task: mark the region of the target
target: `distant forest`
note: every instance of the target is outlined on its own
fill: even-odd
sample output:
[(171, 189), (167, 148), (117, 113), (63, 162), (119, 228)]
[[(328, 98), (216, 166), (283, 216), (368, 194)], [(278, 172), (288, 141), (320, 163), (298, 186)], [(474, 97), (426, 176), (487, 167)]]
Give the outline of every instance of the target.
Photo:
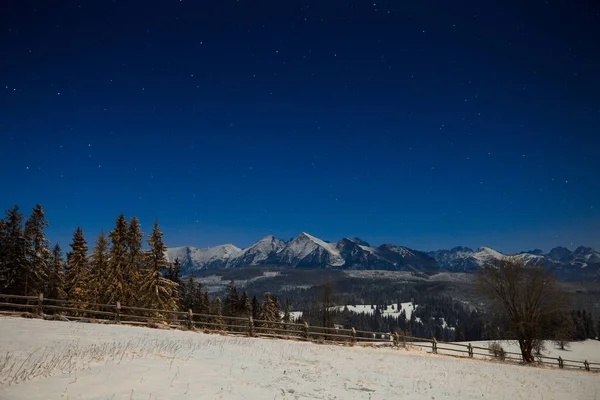
[[(402, 290), (379, 291), (374, 302), (365, 303), (365, 298), (372, 297), (372, 289), (353, 282), (351, 287), (345, 287), (342, 294), (336, 292), (336, 283), (326, 278), (327, 272), (323, 271), (323, 283), (309, 289), (293, 289), (274, 294), (266, 290), (261, 293), (239, 292), (234, 279), (220, 296), (211, 296), (199, 280), (192, 276), (182, 279), (178, 259), (171, 263), (165, 259), (166, 246), (157, 220), (146, 240), (149, 250), (142, 250), (144, 238), (138, 219), (134, 216), (129, 220), (122, 214), (116, 218), (114, 229), (108, 233), (100, 233), (91, 249), (82, 229), (76, 227), (66, 258), (59, 244), (51, 245), (44, 232), (49, 225), (41, 205), (36, 205), (27, 220), (17, 206), (6, 211), (5, 216), (0, 222), (0, 293), (31, 296), (41, 293), (47, 298), (69, 300), (79, 308), (85, 309), (89, 304), (115, 304), (171, 311), (179, 310), (219, 316), (250, 316), (260, 320), (290, 322), (292, 309), (303, 312), (302, 319), (312, 325), (332, 327), (337, 324), (358, 329), (389, 333), (397, 331), (411, 336), (449, 341), (473, 341), (499, 338), (492, 319), (484, 310), (443, 295), (432, 293), (417, 284)], [(573, 340), (595, 338), (600, 332), (600, 323), (589, 310), (583, 309), (570, 311), (575, 329), (572, 335)], [(410, 318), (383, 316), (381, 311), (385, 306), (409, 301), (418, 305)], [(373, 304), (373, 314), (358, 314), (345, 309), (335, 312), (331, 307), (343, 305)]]

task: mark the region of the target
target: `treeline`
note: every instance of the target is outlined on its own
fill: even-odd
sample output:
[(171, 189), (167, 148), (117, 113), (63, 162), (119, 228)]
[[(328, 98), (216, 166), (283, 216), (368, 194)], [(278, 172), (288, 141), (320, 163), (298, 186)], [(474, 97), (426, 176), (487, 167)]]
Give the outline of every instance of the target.
[[(6, 211), (5, 217), (0, 222), (0, 291), (7, 294), (29, 296), (43, 294), (46, 298), (70, 301), (76, 308), (85, 309), (94, 304), (115, 304), (119, 302), (125, 306), (170, 311), (187, 311), (218, 316), (252, 316), (256, 319), (270, 321), (281, 321), (279, 298), (265, 292), (262, 303), (255, 295), (251, 300), (245, 292), (239, 296), (233, 280), (224, 302), (218, 297), (211, 299), (209, 293), (191, 276), (182, 283), (179, 261), (169, 262), (165, 256), (167, 248), (157, 220), (147, 240), (149, 250), (143, 250), (144, 234), (141, 230), (140, 221), (134, 216), (129, 220), (122, 214), (116, 219), (115, 228), (106, 235), (103, 231), (97, 238), (91, 252), (83, 231), (79, 226), (75, 231), (65, 260), (59, 244), (51, 245), (45, 234), (45, 230), (49, 225), (42, 206), (38, 204), (26, 220), (17, 205)], [(289, 303), (283, 318), (289, 322)], [(156, 317), (165, 317), (159, 313)]]
[(143, 252), (143, 236), (138, 218), (133, 217), (128, 222), (123, 214), (117, 218), (114, 229), (107, 234), (103, 232), (99, 235), (90, 256), (88, 243), (81, 228), (76, 229), (65, 261), (59, 243), (51, 247), (44, 231), (49, 225), (42, 207), (38, 203), (26, 221), (17, 206), (7, 211), (5, 218), (0, 221), (0, 289), (4, 293), (29, 296), (41, 293), (48, 298), (70, 300), (80, 309), (91, 303), (114, 304), (118, 301), (125, 305), (167, 310), (177, 310), (179, 303), (178, 284), (163, 276), (163, 271), (172, 268), (165, 258), (166, 247), (157, 220), (147, 240), (150, 249)]

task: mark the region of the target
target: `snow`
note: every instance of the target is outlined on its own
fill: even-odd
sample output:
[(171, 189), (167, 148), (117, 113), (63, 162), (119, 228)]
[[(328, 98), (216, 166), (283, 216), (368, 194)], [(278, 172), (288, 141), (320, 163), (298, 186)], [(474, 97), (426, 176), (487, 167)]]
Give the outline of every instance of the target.
[[(590, 363), (600, 363), (600, 341), (594, 340), (585, 340), (587, 341), (575, 342), (571, 342), (569, 349), (561, 350), (549, 341), (544, 343), (546, 348), (542, 353), (543, 356), (557, 358), (560, 356), (564, 359), (582, 362), (587, 359)], [(509, 352), (520, 353), (520, 350), (517, 342), (513, 341), (501, 341), (499, 342), (505, 351)], [(489, 347), (490, 341), (478, 341), (470, 343), (474, 346)], [(453, 348), (453, 346), (444, 344), (443, 347), (448, 347)], [(465, 342), (464, 344), (469, 344)]]
[(239, 262), (249, 265), (256, 265), (266, 260), (271, 253), (281, 251), (285, 245), (284, 242), (271, 235), (269, 235), (247, 248), (243, 250), (229, 259), (228, 264), (234, 265)]
[[(425, 351), (414, 348), (408, 349), (348, 347), (279, 340), (212, 335), (193, 332), (162, 330), (121, 326), (11, 318), (1, 318), (0, 323), (0, 357), (6, 357), (7, 351), (17, 367), (8, 373), (0, 371), (0, 398), (4, 400), (89, 399), (99, 400), (220, 399), (395, 399), (528, 399), (595, 399), (600, 395), (600, 381), (595, 373), (528, 367), (510, 364), (429, 354)], [(21, 383), (9, 383), (14, 376), (27, 376), (31, 372), (39, 376)], [(53, 357), (67, 359), (62, 366), (38, 363)], [(0, 369), (5, 360), (0, 358)]]
[[(407, 302), (405, 303), (401, 303), (401, 308), (399, 311), (396, 304), (391, 305), (387, 305), (384, 309), (381, 310), (381, 315), (385, 317), (389, 316), (390, 317), (398, 318), (403, 310), (405, 311), (407, 320), (411, 320), (412, 312), (418, 307), (411, 302)], [(373, 315), (377, 306), (375, 305), (343, 305), (334, 307), (331, 309), (342, 311), (347, 307), (349, 311), (360, 314), (364, 314)]]
[(334, 266), (339, 266), (343, 265), (345, 261), (341, 256), (335, 244), (328, 243), (304, 232), (286, 245), (284, 249), (280, 253), (281, 259), (285, 262), (300, 261), (312, 253), (319, 250), (319, 248), (328, 253), (330, 257), (329, 265)]
[(202, 249), (188, 246), (171, 248), (167, 249), (167, 257), (169, 261), (174, 261), (177, 257), (181, 261), (185, 260), (189, 258), (190, 262), (194, 265), (195, 269), (200, 269), (212, 262), (219, 261), (226, 262), (243, 251), (241, 249), (231, 244), (225, 244), (225, 245), (203, 248)]

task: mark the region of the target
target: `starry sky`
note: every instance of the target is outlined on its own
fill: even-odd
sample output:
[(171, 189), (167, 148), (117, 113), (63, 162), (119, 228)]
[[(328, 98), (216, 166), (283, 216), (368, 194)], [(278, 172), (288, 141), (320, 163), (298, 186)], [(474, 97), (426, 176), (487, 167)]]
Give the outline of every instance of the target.
[(66, 247), (76, 227), (80, 225), (91, 243), (102, 229), (111, 230), (119, 213), (139, 217), (147, 234), (155, 217), (159, 219), (168, 246), (192, 245), (199, 247), (228, 243), (243, 247), (270, 233), (286, 240), (304, 231), (327, 240), (358, 236), (376, 245), (389, 242), (424, 250), (485, 245), (507, 253), (535, 248), (547, 250), (556, 245), (600, 247), (600, 3), (592, 1), (465, 1), (426, 0), (417, 2), (341, 0), (278, 1), (228, 0), (65, 1), (4, 0), (0, 6), (0, 206), (5, 210), (18, 203), (27, 215), (37, 202), (43, 205), (49, 220), (48, 237)]

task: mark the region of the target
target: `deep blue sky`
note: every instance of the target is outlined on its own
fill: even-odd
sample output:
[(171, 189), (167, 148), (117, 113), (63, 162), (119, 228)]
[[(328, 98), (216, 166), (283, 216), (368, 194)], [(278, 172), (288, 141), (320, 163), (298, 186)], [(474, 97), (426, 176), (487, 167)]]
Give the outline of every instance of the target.
[(376, 244), (391, 242), (425, 250), (461, 245), (490, 246), (502, 251), (600, 244), (600, 3), (591, 1), (328, 1), (174, 0), (65, 2), (5, 0), (0, 7), (0, 179), (2, 183), (0, 206), (5, 210), (18, 203), (27, 214), (37, 201), (43, 205), (51, 224), (47, 236), (66, 247), (75, 228), (80, 224), (91, 242), (103, 228), (110, 231), (118, 214), (138, 215), (147, 233), (158, 216), (168, 245), (208, 246), (230, 242), (243, 247), (269, 233), (287, 239), (304, 230), (327, 241), (355, 235)]

